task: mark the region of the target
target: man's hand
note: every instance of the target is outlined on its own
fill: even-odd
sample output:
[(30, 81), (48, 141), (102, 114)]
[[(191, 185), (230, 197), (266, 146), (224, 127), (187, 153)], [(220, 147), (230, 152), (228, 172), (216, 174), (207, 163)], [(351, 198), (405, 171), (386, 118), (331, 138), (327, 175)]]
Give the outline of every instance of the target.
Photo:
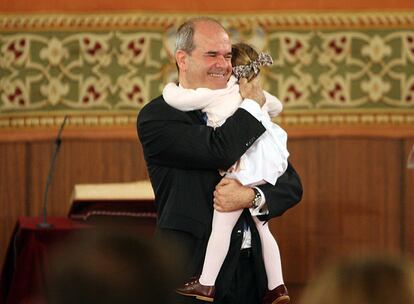
[(263, 106), (266, 100), (262, 89), (260, 84), (259, 77), (256, 77), (249, 82), (248, 82), (246, 78), (241, 78), (239, 82), (239, 85), (240, 93), (243, 99), (246, 98), (251, 99), (257, 102), (261, 108)]
[(214, 207), (217, 211), (224, 212), (229, 212), (242, 209), (251, 207), (255, 194), (251, 188), (244, 186), (239, 182), (235, 179), (223, 178), (217, 185), (214, 192)]

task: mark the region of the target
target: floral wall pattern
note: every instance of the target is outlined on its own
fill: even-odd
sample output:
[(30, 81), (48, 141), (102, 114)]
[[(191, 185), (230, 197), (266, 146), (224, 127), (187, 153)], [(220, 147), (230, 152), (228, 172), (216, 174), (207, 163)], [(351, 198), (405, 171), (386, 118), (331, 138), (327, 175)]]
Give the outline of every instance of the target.
[[(173, 56), (174, 38), (176, 26), (191, 15), (120, 14), (116, 15), (78, 15), (0, 16), (0, 128), (29, 126), (34, 127), (59, 123), (65, 114), (71, 115), (71, 124), (87, 125), (126, 124), (134, 123), (138, 110), (150, 100), (160, 94), (164, 85), (177, 79)], [(286, 15), (282, 14), (217, 16), (229, 30), (234, 42), (243, 40), (272, 55), (275, 64), (263, 71), (264, 88), (284, 102), (284, 112), (277, 120), (282, 123), (295, 125), (312, 124), (414, 124), (414, 12), (384, 13), (341, 14), (315, 13)]]

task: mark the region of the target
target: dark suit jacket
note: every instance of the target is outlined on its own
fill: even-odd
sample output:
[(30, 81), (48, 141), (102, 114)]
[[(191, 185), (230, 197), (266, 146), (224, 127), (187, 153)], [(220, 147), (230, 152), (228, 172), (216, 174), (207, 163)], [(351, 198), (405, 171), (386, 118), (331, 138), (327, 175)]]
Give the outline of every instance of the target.
[[(154, 189), (158, 219), (157, 224), (158, 228), (187, 232), (197, 239), (207, 242), (211, 229), (213, 209), (213, 190), (222, 177), (218, 173), (218, 169), (226, 169), (235, 163), (265, 130), (261, 123), (249, 113), (243, 109), (239, 109), (220, 127), (215, 129), (206, 126), (197, 111), (189, 112), (183, 112), (170, 107), (161, 96), (148, 103), (140, 112), (137, 121), (138, 133), (143, 149), (151, 182)], [(287, 170), (278, 180), (276, 187), (268, 184), (260, 186), (265, 195), (269, 210), (269, 214), (261, 217), (263, 221), (282, 214), (288, 209), (300, 201), (302, 194), (302, 189), (300, 180), (290, 163)], [(227, 283), (230, 282), (234, 271), (242, 239), (242, 220), (238, 221), (233, 231), (230, 249), (216, 282), (216, 303), (225, 292)], [(260, 240), (254, 224), (248, 212), (243, 213), (251, 227), (253, 252), (257, 259), (257, 270), (260, 275), (258, 281), (258, 287), (261, 295), (266, 289), (266, 277), (261, 257)], [(199, 256), (200, 263), (195, 263), (201, 267), (205, 256)], [(194, 274), (201, 269), (193, 269)]]

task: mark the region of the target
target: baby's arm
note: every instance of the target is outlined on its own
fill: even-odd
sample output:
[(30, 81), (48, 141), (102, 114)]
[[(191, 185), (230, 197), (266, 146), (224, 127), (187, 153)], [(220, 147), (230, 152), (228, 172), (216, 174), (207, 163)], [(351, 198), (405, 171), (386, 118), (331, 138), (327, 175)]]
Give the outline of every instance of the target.
[(211, 95), (210, 90), (201, 88), (197, 89), (186, 89), (178, 86), (174, 83), (168, 83), (165, 87), (163, 91), (163, 96), (166, 103), (175, 108), (182, 111), (187, 111), (200, 110), (208, 106), (211, 102)]
[(266, 99), (266, 101), (262, 108), (264, 110), (269, 113), (269, 114), (270, 117), (274, 117), (278, 115), (283, 109), (283, 106), (281, 102), (277, 97), (272, 95), (266, 91), (263, 91)]

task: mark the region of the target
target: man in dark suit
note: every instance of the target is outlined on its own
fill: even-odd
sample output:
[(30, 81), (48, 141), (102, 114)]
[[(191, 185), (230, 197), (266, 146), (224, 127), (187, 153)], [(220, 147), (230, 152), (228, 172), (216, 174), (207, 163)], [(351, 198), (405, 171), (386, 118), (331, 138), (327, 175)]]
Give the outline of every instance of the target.
[[(266, 130), (257, 118), (265, 99), (261, 88), (257, 80), (240, 83), (240, 93), (244, 99), (240, 107), (222, 126), (215, 129), (206, 126), (200, 111), (182, 112), (167, 105), (162, 96), (151, 101), (140, 112), (137, 123), (138, 131), (154, 192), (158, 217), (157, 228), (157, 236), (179, 245), (185, 261), (183, 272), (188, 278), (200, 274), (211, 227), (213, 208), (223, 212), (245, 209), (232, 232), (230, 249), (216, 281), (214, 301), (221, 304), (240, 303), (252, 304), (261, 303), (267, 287), (266, 276), (262, 259), (259, 236), (248, 210), (252, 206), (258, 204), (265, 210), (259, 218), (264, 221), (281, 214), (301, 200), (302, 188), (298, 175), (290, 164), (275, 186), (268, 184), (262, 185), (255, 189), (242, 186), (238, 181), (221, 177), (218, 170), (229, 169)], [(203, 88), (216, 89), (225, 88), (232, 71), (231, 62), (231, 42), (225, 30), (217, 21), (207, 18), (198, 18), (186, 22), (178, 29), (175, 54), (181, 87), (192, 89)], [(176, 303), (196, 303), (196, 299), (189, 297), (180, 297)]]

